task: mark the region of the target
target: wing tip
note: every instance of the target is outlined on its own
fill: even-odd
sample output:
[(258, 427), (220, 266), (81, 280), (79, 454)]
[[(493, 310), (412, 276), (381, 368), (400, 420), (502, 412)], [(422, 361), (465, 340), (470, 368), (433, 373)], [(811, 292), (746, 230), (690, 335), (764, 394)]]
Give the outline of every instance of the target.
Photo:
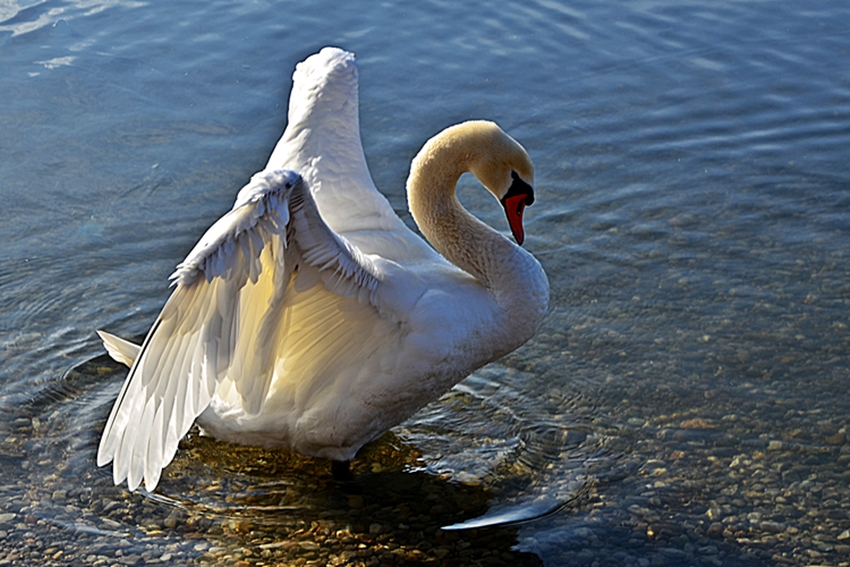
[(357, 66), (355, 54), (335, 46), (326, 46), (316, 53), (308, 57), (303, 61), (296, 64), (293, 80), (299, 87), (302, 80), (306, 84), (302, 86), (309, 86), (313, 83), (320, 83), (337, 73), (347, 71), (351, 73), (352, 69), (356, 74)]

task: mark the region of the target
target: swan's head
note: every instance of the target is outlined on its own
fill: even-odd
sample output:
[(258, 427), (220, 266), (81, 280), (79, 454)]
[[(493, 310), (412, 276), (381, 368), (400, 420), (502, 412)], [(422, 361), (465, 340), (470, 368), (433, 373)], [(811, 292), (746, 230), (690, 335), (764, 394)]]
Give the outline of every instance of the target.
[(464, 172), (471, 172), (501, 203), (505, 211), (509, 225), (517, 243), (522, 244), (524, 237), (522, 221), (525, 207), (533, 203), (534, 166), (525, 149), (492, 121), (467, 121), (450, 127), (429, 139), (411, 163), (411, 172), (408, 181), (408, 193), (410, 210), (423, 233), (433, 244), (440, 218), (435, 218), (434, 211), (440, 209), (433, 200), (446, 198), (449, 192), (454, 203), (459, 204), (454, 194), (456, 183)]
[(471, 161), (469, 169), (500, 202), (504, 208), (510, 228), (518, 244), (522, 244), (524, 239), (523, 218), (524, 209), (534, 202), (533, 184), (534, 180), (534, 166), (528, 154), (522, 146), (493, 122), (485, 121), (472, 121), (458, 125), (474, 144), (477, 150), (474, 157)]

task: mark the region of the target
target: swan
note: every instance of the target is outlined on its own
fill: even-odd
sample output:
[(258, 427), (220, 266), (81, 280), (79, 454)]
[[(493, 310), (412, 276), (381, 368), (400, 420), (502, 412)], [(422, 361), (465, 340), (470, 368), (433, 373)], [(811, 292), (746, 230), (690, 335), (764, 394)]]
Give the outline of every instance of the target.
[(402, 222), (371, 180), (360, 141), (358, 110), (358, 71), (353, 54), (329, 46), (295, 66), (287, 126), (267, 165), (239, 191), (233, 208), (212, 225), (172, 275), (173, 292), (140, 346), (98, 330), (108, 354), (131, 368), (103, 429), (97, 455), (98, 467), (113, 463), (113, 482), (153, 491), (193, 422), (197, 422), (203, 433), (231, 443), (284, 448), (346, 464), (363, 446), (431, 402), (476, 369), (516, 349), (535, 334), (548, 308), (549, 284), (542, 267), (532, 255), (467, 212), (455, 196), (456, 181), (468, 170), (503, 204), (515, 242), (523, 243), (522, 213), (533, 201), (533, 164), (524, 148), (493, 122), (472, 121), (452, 126), (430, 139), (412, 161), (407, 187), (410, 213), (432, 248)]

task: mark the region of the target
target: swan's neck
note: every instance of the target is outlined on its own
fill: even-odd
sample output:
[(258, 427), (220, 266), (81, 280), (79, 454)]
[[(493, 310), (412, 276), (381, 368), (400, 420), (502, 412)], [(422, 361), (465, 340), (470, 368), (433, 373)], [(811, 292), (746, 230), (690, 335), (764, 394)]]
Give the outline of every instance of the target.
[(487, 361), (493, 360), (513, 350), (533, 336), (543, 319), (548, 305), (549, 286), (543, 269), (533, 256), (473, 216), (462, 207), (454, 192), (460, 176), (469, 169), (470, 161), (476, 158), (474, 148), (461, 149), (435, 144), (433, 138), (413, 161), (407, 187), (410, 212), (421, 231), (438, 252), (455, 265), (474, 277), (493, 294), (497, 310), (493, 313), (496, 318), (488, 339)]
[(413, 161), (407, 187), (410, 212), (423, 234), (440, 254), (459, 268), (476, 278), (494, 297), (493, 319), (488, 327), (487, 341), (480, 354), (487, 363), (524, 344), (536, 331), (547, 311), (549, 288), (544, 270), (533, 256), (467, 212), (456, 197), (456, 185), (463, 172), (472, 171), (480, 179), (489, 179), (491, 184), (500, 177), (495, 172), (504, 165), (492, 153), (493, 128), (486, 129), (474, 123), (465, 123), (449, 129), (429, 140)]
[(456, 185), (461, 175), (469, 170), (471, 161), (475, 159), (475, 148), (459, 148), (432, 140), (413, 161), (407, 187), (410, 212), (422, 233), (439, 253), (455, 265), (476, 278), (481, 284), (495, 293), (512, 292), (511, 287), (518, 285), (515, 276), (529, 259), (536, 264), (535, 260), (517, 245), (473, 216), (461, 205), (456, 195)]

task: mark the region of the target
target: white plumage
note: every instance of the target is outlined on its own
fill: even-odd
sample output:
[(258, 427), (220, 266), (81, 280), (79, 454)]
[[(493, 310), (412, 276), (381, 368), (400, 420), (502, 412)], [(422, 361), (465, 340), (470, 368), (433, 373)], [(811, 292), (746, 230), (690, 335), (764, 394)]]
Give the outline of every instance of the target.
[(534, 334), (548, 306), (548, 283), (540, 265), (532, 256), (467, 213), (453, 195), (458, 177), (471, 170), (505, 207), (515, 237), (522, 242), (522, 208), (532, 202), (533, 165), (524, 150), (492, 122), (469, 122), (450, 128), (428, 142), (413, 163), (407, 188), (413, 217), (439, 254), (404, 225), (371, 181), (360, 141), (356, 65), (352, 54), (329, 47), (296, 66), (286, 129), (267, 165), (239, 193), (233, 208), (213, 225), (172, 275), (175, 289), (141, 346), (100, 332), (110, 356), (132, 367), (106, 424), (98, 451), (98, 465), (113, 462), (114, 481), (153, 490), (192, 423), (197, 420), (205, 433), (235, 443), (287, 447), (302, 453), (342, 461), (351, 459), (358, 449), (436, 398), (475, 369), (515, 349)]

